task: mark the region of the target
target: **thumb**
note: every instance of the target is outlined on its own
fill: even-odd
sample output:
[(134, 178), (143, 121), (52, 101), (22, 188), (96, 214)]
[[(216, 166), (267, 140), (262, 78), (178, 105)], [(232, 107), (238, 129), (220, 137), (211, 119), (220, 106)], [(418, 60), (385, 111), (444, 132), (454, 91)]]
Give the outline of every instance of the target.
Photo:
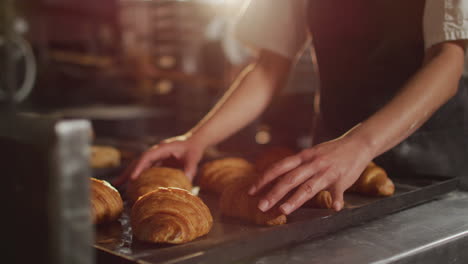
[(197, 153), (191, 152), (193, 153), (188, 153), (187, 156), (185, 164), (185, 174), (191, 181), (195, 177), (197, 170), (197, 166), (199, 161), (201, 157), (201, 155)]
[(343, 191), (339, 188), (337, 188), (335, 187), (330, 190), (333, 200), (332, 208), (336, 211), (339, 211), (343, 209), (344, 205)]

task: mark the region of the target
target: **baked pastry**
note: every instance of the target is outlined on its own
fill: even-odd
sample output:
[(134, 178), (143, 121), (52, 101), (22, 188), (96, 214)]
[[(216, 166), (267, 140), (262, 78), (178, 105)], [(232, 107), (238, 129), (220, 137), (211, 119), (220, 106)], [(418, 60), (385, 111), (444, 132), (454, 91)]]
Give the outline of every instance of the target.
[(91, 154), (90, 159), (90, 164), (91, 168), (97, 168), (95, 169), (104, 168), (112, 168), (117, 167), (120, 165), (121, 157), (120, 151), (115, 148), (107, 146), (91, 146), (90, 150)]
[(246, 160), (241, 158), (225, 158), (208, 162), (204, 165), (200, 171), (199, 181), (198, 182), (200, 186), (201, 190), (206, 191), (213, 192), (218, 194), (222, 193), (226, 186), (237, 180), (242, 178), (251, 176), (255, 171), (253, 165)]
[(127, 192), (127, 196), (129, 200), (133, 203), (141, 196), (158, 188), (159, 187), (174, 187), (184, 189), (188, 191), (192, 191), (192, 185), (189, 179), (185, 175), (183, 171), (178, 169), (163, 167), (152, 167), (142, 172), (138, 177), (138, 178), (128, 183)]
[(258, 225), (264, 225), (271, 226), (284, 224), (288, 221), (286, 215), (282, 214), (278, 204), (266, 212), (260, 211), (257, 206), (261, 198), (266, 192), (261, 192), (253, 196), (249, 195), (247, 192), (249, 188), (255, 180), (255, 177), (245, 177), (240, 179), (239, 179), (227, 186), (223, 192), (220, 199), (220, 208), (223, 215), (241, 219)]
[(315, 208), (326, 209), (330, 209), (332, 208), (333, 200), (331, 195), (329, 191), (323, 190), (319, 192), (305, 205), (308, 205)]
[(123, 210), (123, 202), (121, 197), (118, 191), (112, 186), (108, 182), (91, 178), (91, 209), (92, 220), (94, 224), (97, 224), (117, 220), (121, 214)]
[(206, 234), (210, 231), (213, 223), (213, 219), (208, 208), (201, 199), (185, 190), (177, 188), (168, 188), (160, 187), (140, 197), (132, 207), (131, 216), (131, 223), (133, 234), (138, 240), (155, 243), (162, 243), (179, 244), (188, 242)]
[(390, 196), (394, 194), (395, 188), (394, 184), (387, 174), (384, 169), (371, 162), (363, 172), (356, 182), (349, 188), (349, 191), (371, 196)]
[[(293, 150), (285, 147), (271, 147), (263, 152), (256, 158), (255, 165), (256, 168), (259, 173), (263, 173), (268, 169), (275, 163), (280, 161), (285, 158), (291, 156), (295, 154)], [(332, 206), (332, 199), (331, 194), (327, 191), (321, 191), (315, 195), (310, 201), (306, 203), (306, 206), (310, 206), (315, 208), (330, 209)]]
[(287, 157), (291, 156), (295, 154), (291, 149), (284, 147), (271, 147), (263, 152), (256, 158), (255, 162), (255, 166), (258, 172), (261, 173), (265, 172), (271, 166), (275, 163)]

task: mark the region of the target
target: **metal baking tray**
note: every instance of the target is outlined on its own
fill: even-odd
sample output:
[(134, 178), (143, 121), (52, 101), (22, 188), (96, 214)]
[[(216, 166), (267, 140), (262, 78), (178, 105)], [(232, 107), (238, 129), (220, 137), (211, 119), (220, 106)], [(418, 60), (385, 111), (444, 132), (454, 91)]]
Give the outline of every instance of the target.
[(142, 264), (199, 263), (228, 263), (254, 256), (276, 249), (329, 234), (348, 227), (357, 225), (434, 199), (457, 188), (459, 180), (429, 175), (411, 175), (411, 177), (394, 178), (396, 189), (394, 196), (383, 198), (373, 198), (349, 193), (345, 193), (345, 208), (340, 212), (324, 209), (301, 208), (288, 217), (288, 223), (282, 226), (268, 227), (256, 226), (222, 216), (219, 211), (216, 197), (201, 193), (200, 197), (205, 201), (213, 214), (214, 224), (209, 234), (186, 244), (178, 245), (160, 245), (140, 242), (132, 239), (131, 229), (129, 225), (129, 207), (118, 221), (109, 225), (97, 227), (95, 244), (97, 263), (138, 263)]

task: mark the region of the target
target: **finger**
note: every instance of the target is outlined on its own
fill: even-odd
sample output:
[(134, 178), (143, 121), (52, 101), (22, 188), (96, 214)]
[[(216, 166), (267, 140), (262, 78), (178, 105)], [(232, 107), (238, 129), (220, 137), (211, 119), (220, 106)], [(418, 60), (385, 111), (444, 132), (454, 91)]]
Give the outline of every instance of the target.
[(197, 165), (201, 158), (201, 154), (193, 152), (189, 152), (187, 155), (185, 167), (185, 175), (191, 180), (193, 180), (194, 176), (196, 175)]
[(317, 173), (314, 177), (307, 181), (299, 187), (292, 197), (288, 199), (288, 201), (284, 203), (280, 206), (280, 210), (286, 215), (291, 213), (303, 205), (304, 203), (312, 198), (320, 191), (327, 188), (327, 184), (325, 182), (323, 178), (324, 172), (322, 171)]
[(298, 186), (309, 178), (310, 178), (318, 171), (317, 167), (315, 163), (307, 163), (307, 164), (300, 166), (283, 176), (274, 186), (264, 197), (259, 203), (259, 209), (263, 211), (267, 211), (271, 208), (279, 201), (289, 192), (293, 189)]
[(344, 200), (343, 195), (344, 191), (336, 186), (335, 186), (331, 188), (330, 187), (330, 192), (334, 201), (332, 207), (335, 211), (339, 211), (343, 209), (344, 205)]
[(169, 152), (166, 148), (162, 147), (158, 147), (156, 148), (152, 148), (143, 154), (138, 161), (132, 173), (131, 174), (130, 179), (134, 180), (135, 179), (141, 174), (141, 172), (150, 167), (153, 163), (154, 162), (163, 159), (168, 158), (171, 156), (171, 152)]
[(253, 195), (259, 191), (266, 185), (275, 179), (279, 176), (284, 174), (298, 167), (302, 163), (302, 159), (299, 155), (295, 155), (286, 158), (279, 162), (273, 165), (273, 167), (269, 169), (262, 175), (259, 178), (249, 190), (248, 194)]
[(134, 159), (124, 170), (117, 178), (112, 180), (112, 185), (118, 187), (124, 184), (130, 177), (131, 173), (133, 170), (137, 162), (137, 159)]

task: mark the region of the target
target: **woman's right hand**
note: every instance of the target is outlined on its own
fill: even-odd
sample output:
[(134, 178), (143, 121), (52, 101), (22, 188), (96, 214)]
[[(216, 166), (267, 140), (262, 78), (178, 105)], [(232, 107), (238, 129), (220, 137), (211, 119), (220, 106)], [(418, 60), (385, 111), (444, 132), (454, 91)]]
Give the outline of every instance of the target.
[(197, 165), (201, 158), (205, 148), (193, 138), (187, 135), (179, 136), (167, 139), (145, 151), (139, 158), (133, 161), (117, 179), (113, 181), (114, 186), (119, 186), (123, 184), (127, 181), (136, 179), (144, 170), (150, 168), (154, 164), (169, 158), (174, 158), (183, 163), (185, 175), (191, 180), (192, 180), (196, 173)]

